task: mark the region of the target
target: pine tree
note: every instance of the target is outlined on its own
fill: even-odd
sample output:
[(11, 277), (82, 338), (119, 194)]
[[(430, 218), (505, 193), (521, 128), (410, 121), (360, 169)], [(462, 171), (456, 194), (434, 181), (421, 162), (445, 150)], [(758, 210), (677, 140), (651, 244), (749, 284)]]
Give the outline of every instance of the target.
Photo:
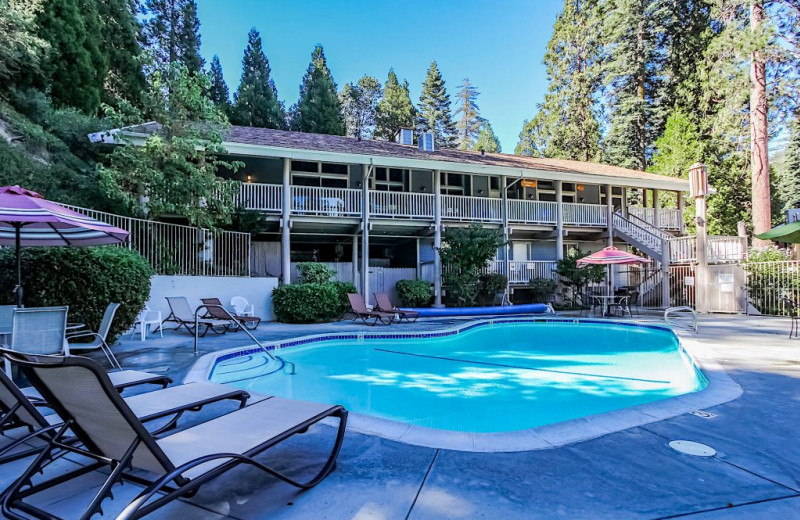
[(56, 107), (73, 107), (90, 114), (96, 113), (100, 105), (108, 64), (106, 55), (101, 51), (99, 44), (102, 40), (102, 25), (94, 0), (51, 0), (44, 3), (44, 8), (37, 17), (38, 36), (50, 44), (50, 52), (42, 64), (42, 76), (34, 80), (34, 85), (44, 90), (48, 90), (53, 103)]
[(251, 29), (248, 36), (248, 42), (242, 61), (243, 70), (240, 84), (234, 96), (234, 104), (231, 111), (231, 122), (237, 125), (279, 129), (286, 129), (286, 116), (284, 108), (278, 97), (278, 93), (273, 81), (270, 77), (271, 71), (267, 57), (263, 51), (260, 33), (255, 29)]
[(220, 61), (218, 56), (214, 55), (211, 61), (210, 68), (210, 79), (209, 96), (212, 102), (225, 114), (229, 114), (231, 110), (230, 96), (228, 87), (224, 79), (223, 73)]
[(346, 129), (337, 92), (337, 88), (328, 68), (322, 45), (317, 45), (311, 55), (311, 61), (300, 87), (300, 96), (298, 102), (292, 109), (292, 129), (303, 132), (337, 135), (344, 135)]
[(601, 135), (596, 106), (597, 93), (601, 84), (601, 77), (599, 63), (602, 51), (602, 42), (599, 36), (602, 19), (597, 0), (565, 0), (563, 9), (556, 20), (544, 59), (549, 83), (548, 91), (534, 119), (524, 123), (516, 153), (523, 155), (533, 155), (586, 161), (599, 160)]
[(604, 14), (604, 36), (607, 52), (604, 68), (607, 96), (606, 100), (609, 119), (609, 129), (605, 144), (608, 160), (615, 165), (642, 170), (646, 170), (654, 141), (661, 133), (665, 116), (662, 96), (664, 79), (660, 74), (663, 70), (666, 48), (663, 41), (665, 21), (669, 12), (666, 0), (622, 0), (614, 2), (606, 2), (607, 10)]
[(429, 67), (422, 89), (420, 100), (418, 116), (418, 126), (421, 131), (434, 132), (435, 141), (438, 148), (455, 148), (456, 130), (451, 114), (451, 102), (446, 90), (445, 83), (438, 68), (437, 62), (433, 61)]
[(198, 73), (202, 68), (204, 62), (199, 53), (200, 42), (199, 27), (199, 21), (196, 14), (196, 3), (192, 0), (145, 0), (144, 11), (147, 16), (144, 25), (143, 33), (145, 42), (153, 57), (153, 68), (166, 73), (169, 69), (171, 64), (180, 63), (186, 66), (190, 73)]
[(458, 104), (455, 114), (460, 114), (456, 123), (458, 148), (462, 150), (470, 150), (475, 148), (475, 144), (481, 131), (484, 122), (479, 113), (479, 108), (476, 103), (476, 99), (480, 93), (475, 86), (471, 84), (469, 78), (464, 78), (461, 88), (457, 94)]
[(346, 135), (360, 139), (370, 137), (374, 131), (377, 107), (382, 95), (381, 85), (376, 78), (365, 75), (355, 83), (347, 84), (341, 93), (340, 98), (347, 131)]
[(36, 17), (43, 7), (43, 0), (0, 0), (0, 89), (5, 89), (11, 81), (18, 81), (20, 73), (23, 69), (34, 72), (38, 72), (40, 62), (48, 48), (47, 42), (40, 38), (36, 30)]
[(401, 128), (413, 128), (415, 124), (416, 110), (410, 98), (409, 85), (406, 80), (401, 86), (393, 69), (390, 69), (384, 88), (383, 96), (377, 107), (375, 119), (376, 119), (374, 136), (380, 139), (387, 140), (392, 140)]
[(800, 208), (800, 110), (798, 110), (793, 119), (790, 125), (790, 135), (778, 186), (777, 198), (782, 202), (782, 213), (789, 209)]
[(142, 66), (142, 50), (139, 42), (142, 28), (136, 18), (137, 0), (106, 0), (97, 3), (100, 17), (103, 23), (104, 44), (103, 49), (108, 57), (108, 74), (105, 81), (104, 102), (112, 106), (116, 106), (127, 101), (135, 106), (140, 104), (146, 84)]
[(502, 151), (499, 140), (493, 130), (491, 125), (488, 121), (484, 121), (482, 125), (478, 136), (474, 146), (474, 150), (492, 153), (499, 153)]

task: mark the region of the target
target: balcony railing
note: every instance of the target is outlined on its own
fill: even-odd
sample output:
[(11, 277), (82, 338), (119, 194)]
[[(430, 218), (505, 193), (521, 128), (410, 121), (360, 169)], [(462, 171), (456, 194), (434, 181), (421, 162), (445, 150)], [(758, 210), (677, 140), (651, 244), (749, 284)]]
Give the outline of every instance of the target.
[(603, 205), (568, 203), (563, 203), (564, 223), (566, 225), (599, 226), (607, 226), (607, 207)]
[(430, 194), (375, 191), (371, 191), (369, 195), (370, 201), (370, 215), (383, 218), (411, 218), (434, 219), (434, 195)]
[(543, 278), (552, 280), (556, 280), (557, 276), (555, 272), (556, 266), (556, 262), (550, 261), (508, 261), (508, 272), (506, 272), (506, 262), (502, 260), (491, 260), (483, 271), (485, 273), (497, 273), (506, 275), (510, 284), (526, 284), (533, 279)]
[(442, 195), (442, 219), (449, 220), (475, 221), (484, 222), (502, 222), (502, 199), (492, 198), (447, 195)]
[(555, 224), (557, 221), (557, 202), (551, 202), (539, 201), (519, 200), (508, 200), (508, 222), (516, 222), (538, 224)]
[(360, 216), (362, 212), (362, 190), (351, 189), (292, 186), (291, 191), (292, 213), (302, 215), (341, 217), (349, 217)]
[[(677, 230), (681, 229), (682, 215), (682, 210), (673, 208), (659, 208), (658, 225), (659, 229)], [(655, 225), (655, 212), (654, 208), (646, 208), (639, 206), (632, 206), (628, 208), (628, 213), (637, 217), (652, 225)]]
[[(707, 262), (712, 263), (737, 262), (746, 259), (747, 241), (746, 237), (730, 236), (708, 236), (707, 241)], [(697, 241), (695, 236), (676, 237), (669, 240), (670, 254), (671, 263), (692, 263), (697, 261)]]
[(280, 213), (282, 206), (282, 185), (251, 183), (242, 183), (240, 191), (234, 198), (236, 204), (250, 210), (258, 210), (270, 213)]

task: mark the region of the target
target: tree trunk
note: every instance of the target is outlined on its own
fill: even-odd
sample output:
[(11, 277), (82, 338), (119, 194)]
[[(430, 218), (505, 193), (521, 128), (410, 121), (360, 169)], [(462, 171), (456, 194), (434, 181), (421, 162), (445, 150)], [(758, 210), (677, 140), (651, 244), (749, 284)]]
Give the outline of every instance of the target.
[[(751, 54), (750, 77), (750, 116), (751, 138), (752, 198), (752, 209), (754, 234), (764, 233), (771, 228), (770, 181), (768, 150), (768, 134), (766, 86), (766, 67), (762, 53), (757, 49)], [(750, 13), (750, 26), (752, 32), (758, 31), (765, 18), (764, 0), (751, 0)], [(770, 241), (754, 239), (754, 245), (769, 245)]]

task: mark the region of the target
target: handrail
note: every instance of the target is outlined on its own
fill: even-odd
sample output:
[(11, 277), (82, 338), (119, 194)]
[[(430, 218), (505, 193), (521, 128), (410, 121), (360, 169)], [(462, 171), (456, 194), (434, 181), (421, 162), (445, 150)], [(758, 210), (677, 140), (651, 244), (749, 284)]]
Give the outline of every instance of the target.
[(625, 219), (642, 228), (663, 239), (667, 239), (668, 240), (673, 238), (672, 235), (664, 231), (660, 228), (652, 224), (632, 213), (628, 213), (627, 217), (622, 216), (619, 212), (615, 213)]
[[(663, 249), (663, 239), (655, 235), (648, 230), (625, 218), (617, 213), (612, 214), (613, 223), (613, 227), (620, 230), (638, 240), (655, 251), (661, 253)], [(639, 232), (635, 235), (631, 232)]]
[(194, 354), (198, 355), (199, 326), (200, 310), (203, 309), (207, 310), (211, 308), (216, 308), (220, 309), (228, 315), (228, 319), (232, 321), (252, 339), (264, 352), (272, 361), (281, 361), (282, 367), (289, 364), (291, 368), (290, 376), (296, 374), (296, 365), (292, 362), (287, 361), (279, 356), (274, 356), (237, 318), (221, 305), (209, 304), (204, 304), (197, 307), (194, 314), (195, 321), (194, 338)]
[(696, 310), (691, 307), (687, 306), (678, 306), (676, 307), (671, 307), (667, 308), (664, 312), (664, 319), (667, 324), (676, 326), (681, 325), (677, 322), (673, 321), (669, 319), (669, 314), (677, 312), (690, 312), (692, 316), (692, 325), (691, 330), (696, 334), (698, 331), (698, 318)]

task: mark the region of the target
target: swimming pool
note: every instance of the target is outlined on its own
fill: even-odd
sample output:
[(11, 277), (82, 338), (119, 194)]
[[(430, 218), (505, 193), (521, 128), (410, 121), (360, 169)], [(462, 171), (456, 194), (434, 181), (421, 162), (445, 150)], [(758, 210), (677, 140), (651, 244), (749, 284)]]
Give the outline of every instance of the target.
[(414, 337), (374, 334), (349, 335), (346, 339), (310, 339), (280, 350), (280, 356), (297, 365), (297, 375), (263, 374), (274, 369), (265, 353), (252, 349), (220, 356), (212, 366), (209, 379), (260, 393), (298, 399), (343, 404), (349, 411), (410, 425), (457, 432), (490, 433), (523, 430), (660, 400), (702, 390), (708, 382), (680, 345), (674, 333), (667, 328), (586, 321), (499, 322), (491, 320), (446, 333), (418, 334)]

